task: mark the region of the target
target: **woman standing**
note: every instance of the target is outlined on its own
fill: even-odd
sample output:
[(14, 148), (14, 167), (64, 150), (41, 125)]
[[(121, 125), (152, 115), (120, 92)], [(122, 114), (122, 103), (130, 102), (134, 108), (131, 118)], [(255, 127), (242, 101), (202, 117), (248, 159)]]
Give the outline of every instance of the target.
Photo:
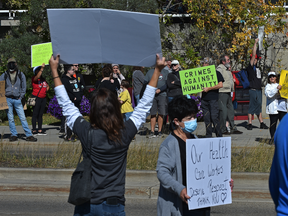
[(57, 71), (59, 60), (59, 55), (56, 59), (52, 56), (49, 62), (51, 69), (53, 78), (55, 85), (55, 92), (58, 102), (62, 109), (65, 117), (66, 115), (67, 124), (80, 139), (83, 150), (83, 155), (87, 155), (88, 133), (91, 128), (91, 158), (92, 162), (91, 187), (91, 201), (75, 207), (74, 216), (100, 216), (104, 215), (125, 216), (124, 206), (125, 204), (125, 180), (127, 153), (130, 143), (137, 132), (141, 124), (145, 122), (146, 118), (146, 113), (150, 110), (154, 97), (159, 76), (161, 71), (165, 66), (165, 58), (161, 59), (157, 55), (155, 71), (151, 79), (139, 104), (135, 109), (129, 120), (124, 123), (121, 113), (120, 104), (115, 93), (105, 88), (100, 88), (92, 95), (91, 103), (90, 122), (87, 122), (70, 100), (62, 84)]
[[(46, 94), (49, 89), (49, 86), (45, 79), (42, 75), (43, 70), (45, 66), (43, 62), (42, 66), (34, 67), (33, 72), (34, 72), (34, 76), (32, 78), (32, 89), (33, 87), (32, 93), (32, 97), (36, 98), (36, 103), (33, 109), (32, 122), (32, 134), (35, 135), (47, 135), (42, 129), (43, 115), (46, 105)], [(38, 123), (38, 131), (36, 128), (36, 120)]]
[(157, 215), (160, 216), (175, 215), (179, 216), (184, 215), (210, 215), (210, 208), (206, 208), (190, 211), (188, 210), (187, 199), (191, 198), (187, 194), (186, 185), (186, 140), (197, 138), (192, 132), (196, 130), (197, 126), (197, 120), (196, 115), (198, 111), (197, 105), (193, 99), (189, 99), (185, 96), (178, 96), (173, 98), (168, 107), (168, 114), (170, 118), (170, 129), (171, 133), (164, 141), (161, 145), (159, 150), (159, 154), (156, 171), (157, 171), (157, 176), (160, 182), (160, 187), (157, 205)]
[(168, 103), (170, 103), (174, 97), (181, 95), (182, 95), (182, 90), (181, 85), (179, 72), (181, 68), (178, 60), (173, 60), (171, 63), (172, 72), (168, 74), (167, 81), (167, 91)]
[(268, 83), (265, 87), (265, 94), (267, 99), (266, 106), (266, 113), (269, 114), (270, 122), (270, 126), (269, 131), (270, 129), (271, 142), (273, 142), (274, 136), (276, 129), (278, 118), (280, 122), (281, 120), (287, 112), (287, 100), (283, 98), (280, 97), (279, 90), (280, 90), (282, 86), (278, 84), (275, 72), (269, 72), (268, 75)]
[(101, 78), (96, 81), (95, 88), (96, 90), (100, 88), (104, 88), (108, 89), (113, 92), (116, 94), (114, 95), (118, 95), (117, 92), (120, 88), (120, 83), (119, 83), (117, 78), (115, 78), (111, 77), (113, 72), (111, 65), (105, 65), (102, 70), (102, 78)]

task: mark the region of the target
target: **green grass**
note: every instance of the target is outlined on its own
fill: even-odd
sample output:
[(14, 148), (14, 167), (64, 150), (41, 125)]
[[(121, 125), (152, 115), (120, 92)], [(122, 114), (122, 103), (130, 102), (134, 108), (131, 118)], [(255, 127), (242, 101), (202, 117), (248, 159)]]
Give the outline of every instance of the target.
[[(34, 144), (32, 151), (31, 149), (31, 145), (26, 147), (25, 144), (12, 145), (8, 143), (0, 143), (0, 167), (23, 167), (46, 168), (75, 168), (78, 162), (80, 153), (82, 149), (80, 144), (67, 144), (63, 143), (58, 145), (50, 155), (39, 155), (39, 153), (46, 146)], [(231, 170), (233, 172), (270, 172), (274, 151), (274, 146), (270, 146), (262, 144), (256, 147), (232, 147)], [(159, 147), (145, 143), (141, 145), (131, 145), (127, 155), (127, 169), (140, 170), (155, 170), (158, 157)]]

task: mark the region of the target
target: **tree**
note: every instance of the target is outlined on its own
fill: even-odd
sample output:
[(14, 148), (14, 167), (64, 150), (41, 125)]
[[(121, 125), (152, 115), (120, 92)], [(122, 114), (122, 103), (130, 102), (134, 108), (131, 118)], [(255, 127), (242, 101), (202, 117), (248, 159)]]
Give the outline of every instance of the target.
[(226, 53), (231, 55), (234, 63), (232, 69), (239, 69), (246, 66), (254, 41), (257, 36), (258, 29), (261, 25), (265, 27), (264, 49), (262, 52), (263, 57), (261, 62), (263, 68), (268, 68), (278, 67), (274, 60), (267, 61), (267, 49), (277, 42), (281, 44), (286, 44), (287, 38), (282, 36), (287, 32), (287, 23), (283, 21), (286, 17), (286, 10), (282, 7), (285, 1), (279, 1), (276, 6), (270, 3), (266, 3), (262, 0), (248, 0), (244, 1), (240, 0), (204, 0), (200, 1), (184, 0), (183, 3), (187, 9), (187, 14), (191, 15), (190, 23), (179, 27), (180, 34), (176, 34), (168, 28), (168, 32), (165, 41), (174, 44), (176, 39), (179, 41), (183, 50), (177, 52), (187, 61), (190, 57), (185, 53), (191, 53), (191, 47), (193, 47), (194, 55), (190, 61), (193, 66), (199, 64), (199, 58), (194, 58), (209, 56), (218, 59), (221, 54)]
[[(154, 13), (157, 9), (157, 2), (154, 0), (104, 0), (106, 1), (98, 0), (67, 0), (63, 1), (47, 0), (7, 0), (6, 5), (12, 9), (27, 9), (28, 11), (18, 16), (20, 19), (20, 25), (17, 27), (13, 27), (0, 44), (1, 54), (0, 52), (1, 63), (0, 65), (1, 73), (5, 71), (8, 58), (12, 57), (12, 56), (16, 58), (18, 66), (25, 74), (28, 82), (26, 87), (29, 87), (26, 95), (30, 95), (32, 89), (31, 84), (31, 78), (33, 74), (31, 66), (31, 45), (40, 43), (49, 42), (51, 41), (47, 16), (47, 9), (52, 8), (107, 8), (112, 9), (132, 11)], [(100, 74), (101, 65), (97, 64), (87, 66), (94, 72), (96, 76)], [(47, 75), (48, 82), (52, 84), (53, 82), (48, 74), (47, 66), (42, 74)], [(48, 96), (52, 97), (53, 92), (53, 88), (51, 88), (50, 92)]]

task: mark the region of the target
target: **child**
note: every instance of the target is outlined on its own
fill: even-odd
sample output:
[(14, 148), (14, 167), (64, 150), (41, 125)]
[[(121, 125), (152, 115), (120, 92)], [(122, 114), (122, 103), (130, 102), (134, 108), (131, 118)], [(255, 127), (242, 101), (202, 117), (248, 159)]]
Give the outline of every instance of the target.
[(126, 80), (124, 80), (121, 82), (121, 86), (120, 86), (123, 90), (119, 95), (118, 99), (121, 104), (121, 113), (123, 114), (123, 118), (124, 122), (129, 120), (129, 118), (131, 115), (133, 111), (131, 100), (131, 98), (128, 90), (129, 84), (130, 83)]

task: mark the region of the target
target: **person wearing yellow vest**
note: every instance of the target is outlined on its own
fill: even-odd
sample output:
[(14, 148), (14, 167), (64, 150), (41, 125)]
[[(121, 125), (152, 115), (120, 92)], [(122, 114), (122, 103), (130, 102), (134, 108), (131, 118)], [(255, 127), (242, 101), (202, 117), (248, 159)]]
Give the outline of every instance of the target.
[(119, 95), (118, 99), (121, 104), (121, 114), (122, 112), (124, 122), (129, 120), (130, 117), (133, 111), (134, 111), (132, 107), (131, 98), (128, 90), (129, 86), (129, 82), (127, 80), (123, 80), (120, 86), (123, 90)]

